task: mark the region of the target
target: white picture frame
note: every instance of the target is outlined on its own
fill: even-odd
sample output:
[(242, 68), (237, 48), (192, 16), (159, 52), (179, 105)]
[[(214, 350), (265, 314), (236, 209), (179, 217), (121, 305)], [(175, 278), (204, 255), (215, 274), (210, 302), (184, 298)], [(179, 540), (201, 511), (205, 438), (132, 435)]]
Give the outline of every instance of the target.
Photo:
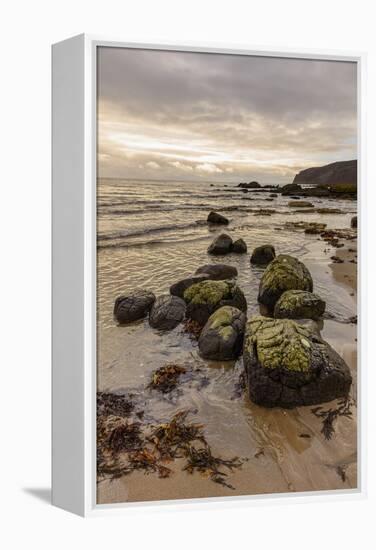
[(365, 168), (365, 54), (324, 51), (277, 51), (270, 49), (211, 44), (139, 44), (100, 38), (83, 34), (52, 45), (52, 237), (53, 241), (52, 268), (53, 279), (52, 292), (53, 302), (52, 323), (52, 501), (54, 505), (83, 516), (113, 513), (131, 507), (183, 506), (187, 508), (194, 506), (219, 507), (224, 498), (217, 498), (145, 503), (132, 503), (97, 505), (96, 500), (96, 252), (96, 51), (99, 46), (184, 51), (348, 61), (358, 63), (358, 192), (359, 232), (362, 236), (359, 246), (358, 298), (359, 302), (358, 345), (358, 488), (350, 490), (322, 491), (304, 493), (225, 497), (226, 503), (231, 506), (265, 504), (271, 500), (281, 502), (364, 498), (366, 494), (366, 455), (365, 416), (366, 407), (365, 336), (361, 320), (365, 318), (366, 301), (364, 239), (366, 193)]

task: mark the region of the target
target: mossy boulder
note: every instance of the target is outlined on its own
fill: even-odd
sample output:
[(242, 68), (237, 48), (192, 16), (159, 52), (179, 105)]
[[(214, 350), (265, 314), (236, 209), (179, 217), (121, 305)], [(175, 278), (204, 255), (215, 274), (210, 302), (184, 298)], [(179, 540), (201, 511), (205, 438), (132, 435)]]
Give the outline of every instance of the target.
[(316, 328), (312, 328), (315, 323), (302, 325), (289, 319), (272, 319), (260, 316), (255, 316), (247, 323), (243, 349), (243, 358), (249, 397), (254, 403), (267, 407), (278, 407), (289, 408), (305, 405), (312, 405), (330, 401), (334, 399), (347, 396), (352, 382), (350, 370), (344, 361), (326, 341), (322, 340)]
[(224, 233), (216, 237), (209, 247), (208, 249), (208, 253), (214, 255), (224, 255), (229, 253), (232, 251), (233, 241), (231, 237)]
[(205, 280), (209, 280), (211, 278), (209, 274), (204, 272), (198, 274), (192, 275), (173, 284), (170, 288), (170, 294), (182, 298), (184, 297), (184, 293), (188, 288), (194, 284)]
[(265, 266), (269, 264), (273, 260), (275, 259), (276, 255), (274, 246), (270, 245), (261, 245), (263, 246), (256, 247), (253, 251), (250, 260), (251, 264), (257, 265), (261, 265)]
[(240, 254), (246, 253), (247, 251), (247, 246), (244, 240), (240, 238), (233, 242), (232, 248), (232, 252)]
[(311, 275), (309, 271), (304, 264), (294, 257), (287, 255), (279, 255), (266, 268), (262, 276), (259, 287), (258, 301), (267, 307), (272, 312), (277, 301), (283, 293), (288, 290), (302, 290), (312, 292), (313, 288), (313, 283)]
[(310, 319), (317, 320), (325, 313), (326, 303), (318, 295), (310, 292), (298, 290), (290, 290), (283, 293), (277, 302), (274, 309), (274, 317), (277, 318), (304, 319)]
[(220, 280), (231, 279), (237, 277), (238, 273), (237, 268), (227, 264), (217, 263), (219, 264), (207, 264), (198, 268), (195, 273), (197, 275), (203, 274), (207, 274), (211, 280)]
[(236, 358), (240, 354), (242, 349), (246, 317), (244, 313), (235, 307), (228, 306), (224, 306), (215, 311), (209, 318), (200, 335), (198, 343), (201, 356), (206, 359), (217, 360), (231, 360)]
[(229, 220), (224, 216), (216, 212), (212, 211), (211, 211), (208, 216), (207, 221), (208, 223), (217, 224), (227, 225), (229, 224)]
[(239, 287), (232, 281), (213, 281), (209, 280), (194, 284), (184, 292), (184, 299), (187, 304), (186, 317), (194, 320), (203, 326), (207, 321), (214, 311), (226, 305), (236, 307), (242, 311), (246, 311), (247, 307), (245, 296)]
[(156, 298), (152, 292), (141, 289), (136, 289), (126, 294), (122, 295), (116, 298), (113, 312), (116, 319), (120, 324), (132, 322), (146, 317), (150, 310)]
[(156, 299), (151, 309), (149, 317), (149, 323), (151, 327), (161, 330), (173, 330), (185, 317), (186, 304), (184, 300), (176, 296), (166, 295), (162, 295)]

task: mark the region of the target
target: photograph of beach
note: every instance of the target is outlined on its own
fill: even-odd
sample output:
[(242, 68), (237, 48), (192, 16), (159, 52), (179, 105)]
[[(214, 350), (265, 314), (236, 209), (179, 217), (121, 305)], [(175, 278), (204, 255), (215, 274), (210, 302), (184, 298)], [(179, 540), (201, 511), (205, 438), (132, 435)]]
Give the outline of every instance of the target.
[(296, 58), (111, 47), (97, 47), (97, 504), (357, 489), (357, 435), (357, 64), (352, 62)]

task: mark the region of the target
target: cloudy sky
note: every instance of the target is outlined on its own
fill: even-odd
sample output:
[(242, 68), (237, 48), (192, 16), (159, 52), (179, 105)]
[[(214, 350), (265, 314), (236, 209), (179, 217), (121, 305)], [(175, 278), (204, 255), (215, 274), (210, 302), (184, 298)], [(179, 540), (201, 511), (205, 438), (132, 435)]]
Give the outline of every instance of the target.
[(142, 50), (102, 47), (98, 51), (98, 173), (100, 177), (218, 181), (234, 182), (256, 180), (265, 183), (289, 182), (303, 168), (356, 158), (356, 65), (352, 63), (228, 55)]

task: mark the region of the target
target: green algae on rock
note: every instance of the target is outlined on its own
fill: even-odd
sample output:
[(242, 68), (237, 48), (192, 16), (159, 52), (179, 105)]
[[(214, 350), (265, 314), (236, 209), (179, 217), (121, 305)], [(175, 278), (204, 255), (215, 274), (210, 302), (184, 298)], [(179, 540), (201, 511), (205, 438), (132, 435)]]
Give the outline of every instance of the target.
[(242, 311), (246, 311), (247, 305), (244, 295), (240, 288), (232, 281), (213, 281), (209, 280), (194, 284), (184, 292), (184, 299), (187, 304), (187, 308), (186, 315), (188, 319), (192, 319), (203, 325), (205, 324), (212, 313), (221, 307), (226, 305), (236, 307)]
[(240, 354), (242, 347), (246, 318), (245, 314), (235, 307), (225, 306), (217, 310), (210, 316), (201, 333), (198, 343), (201, 356), (207, 359), (218, 360), (229, 360), (234, 359)]
[(246, 327), (243, 350), (243, 359), (249, 397), (254, 403), (267, 407), (277, 407), (290, 408), (298, 406), (318, 404), (347, 396), (352, 382), (352, 378), (348, 366), (329, 344), (321, 339), (314, 321), (295, 321), (288, 319), (273, 319), (257, 315), (247, 323)]
[(325, 312), (326, 304), (318, 295), (310, 292), (299, 290), (290, 290), (283, 293), (277, 302), (274, 309), (274, 317), (277, 318), (304, 319), (311, 319), (315, 320), (320, 318)]
[(251, 343), (256, 346), (257, 355), (262, 367), (270, 369), (281, 368), (289, 371), (304, 372), (308, 371), (310, 363), (310, 359), (311, 345), (309, 339), (309, 332), (305, 328), (300, 326), (294, 322), (289, 320), (281, 322), (273, 319), (257, 316), (250, 321), (252, 334)]
[(287, 255), (279, 255), (269, 264), (264, 272), (260, 282), (258, 300), (262, 304), (273, 310), (275, 304), (282, 294), (288, 290), (302, 290), (312, 292), (313, 288), (313, 283), (311, 275), (309, 271), (304, 264), (294, 257)]

